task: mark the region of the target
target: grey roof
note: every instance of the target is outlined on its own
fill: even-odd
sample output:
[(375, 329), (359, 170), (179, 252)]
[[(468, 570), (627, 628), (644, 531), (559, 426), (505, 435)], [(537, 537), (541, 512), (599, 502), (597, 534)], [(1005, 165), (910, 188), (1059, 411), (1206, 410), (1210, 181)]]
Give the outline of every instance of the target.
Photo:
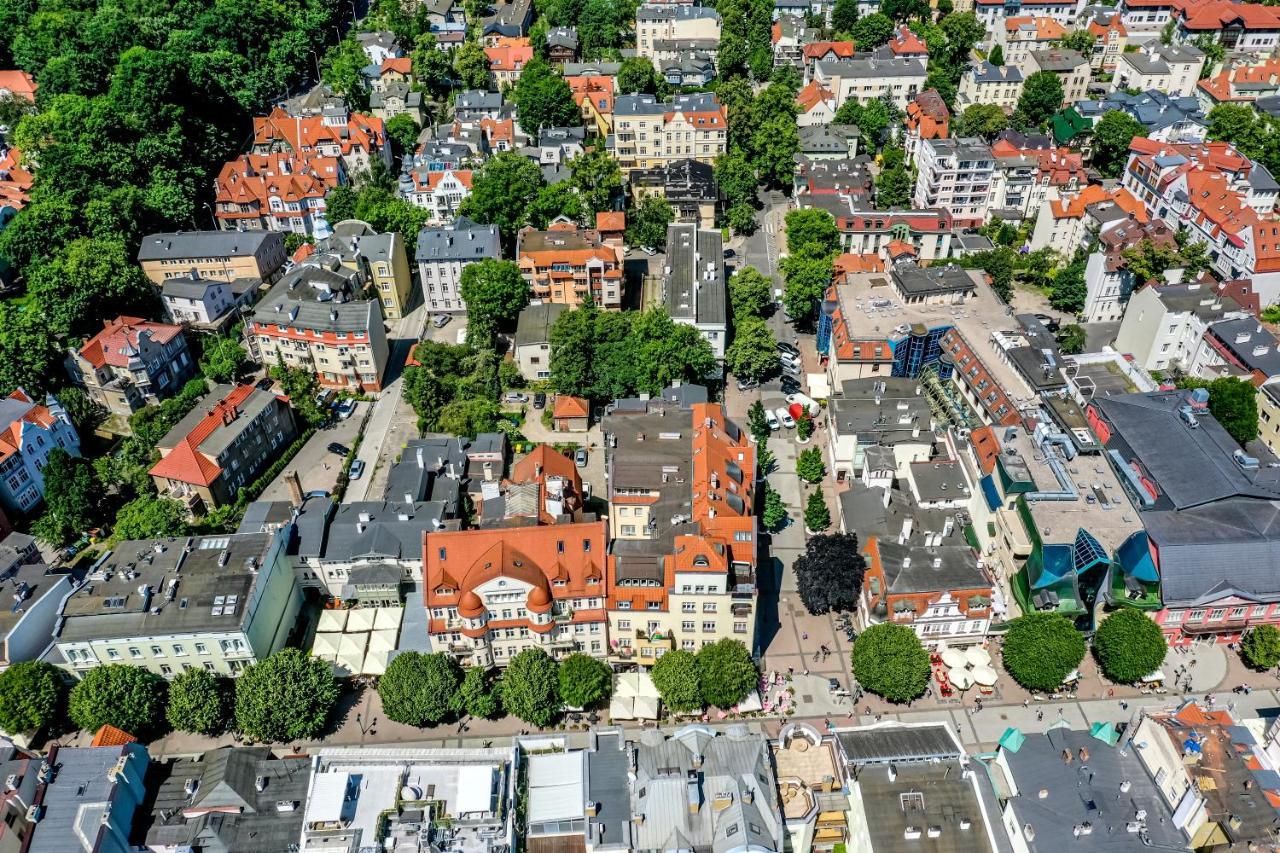
[(421, 561), (422, 557), (422, 539), (425, 532), (438, 529), (443, 525), (443, 505), (436, 502), (364, 501), (340, 505), (330, 522), (323, 561), (344, 561), (387, 558)]
[(268, 532), (291, 521), (293, 517), (293, 505), (288, 501), (267, 501), (260, 500), (251, 502), (246, 508), (241, 523), (237, 529), (236, 533), (251, 533)]
[(356, 34), (357, 41), (363, 46), (378, 46), (386, 48), (394, 48), (396, 44), (394, 32), (386, 31), (371, 31), (369, 32), (360, 32)]
[(250, 596), (277, 535), (288, 535), (284, 532), (121, 541), (101, 560), (63, 607), (64, 623), (57, 639), (67, 642), (201, 633), (223, 630), (237, 630), (248, 623)]
[(133, 796), (117, 792), (117, 781), (109, 773), (126, 754), (130, 773), (140, 776), (145, 774), (149, 760), (145, 747), (133, 743), (121, 746), (83, 747), (58, 747), (55, 756), (51, 751), (50, 758), (58, 772), (44, 789), (42, 816), (33, 829), (30, 844), (23, 848), (28, 853), (66, 853), (70, 850), (122, 849), (116, 845), (98, 844), (106, 821), (128, 833), (136, 803)]
[(620, 62), (591, 61), (593, 62), (565, 63), (561, 71), (564, 77), (585, 76), (615, 76), (619, 71), (621, 66)]
[(848, 59), (818, 62), (818, 68), (823, 79), (835, 77), (842, 78), (867, 78), (874, 79), (888, 77), (926, 77), (926, 66), (924, 60), (908, 57), (887, 59), (874, 56), (868, 53)]
[(888, 724), (836, 731), (836, 737), (845, 760), (853, 767), (878, 764), (907, 763), (960, 758), (964, 753), (945, 724), (904, 725)]
[(576, 50), (578, 46), (578, 37), (576, 28), (572, 27), (557, 27), (549, 30), (546, 35), (546, 42), (548, 47), (564, 47), (572, 50)]
[(651, 169), (633, 171), (628, 179), (632, 186), (653, 187), (662, 187), (665, 197), (670, 201), (694, 200), (703, 201), (714, 201), (719, 195), (712, 164), (686, 158), (672, 161)]
[(713, 7), (671, 4), (673, 5), (641, 5), (635, 14), (637, 22), (685, 21), (707, 19), (719, 21), (721, 17)]
[(713, 60), (719, 44), (717, 39), (695, 38), (686, 39), (654, 39), (653, 46), (654, 53), (695, 53), (700, 62)]
[(162, 297), (171, 298), (204, 299), (210, 288), (230, 287), (227, 281), (217, 279), (213, 279), (200, 276), (193, 271), (190, 275), (166, 279), (161, 286)]
[(724, 325), (727, 320), (727, 300), (722, 235), (719, 230), (701, 229), (694, 223), (675, 223), (668, 226), (667, 239), (667, 264), (672, 272), (664, 278), (664, 299), (666, 307), (673, 319), (686, 321), (701, 325)]
[(329, 520), (335, 511), (337, 506), (333, 500), (327, 497), (313, 497), (305, 500), (296, 518), (289, 547), (290, 554), (303, 558), (318, 558), (324, 552)]
[(171, 232), (151, 234), (143, 238), (139, 249), (138, 258), (140, 262), (152, 260), (169, 260), (190, 258), (247, 257), (257, 253), (264, 243), (282, 241), (280, 234), (267, 231), (218, 231)]
[(1204, 59), (1206, 54), (1194, 44), (1173, 42), (1169, 44), (1158, 43), (1152, 51), (1167, 62), (1176, 63), (1194, 63)]
[(1250, 188), (1256, 192), (1280, 192), (1280, 182), (1276, 181), (1271, 172), (1260, 162), (1254, 161), (1248, 175), (1248, 181)]
[(551, 329), (559, 317), (567, 310), (568, 306), (554, 303), (541, 303), (528, 306), (522, 310), (518, 318), (515, 339), (515, 347), (548, 343)]
[(546, 127), (539, 130), (536, 144), (540, 147), (552, 147), (570, 145), (575, 143), (579, 145), (586, 139), (586, 128), (582, 127)]
[(466, 478), (468, 463), (466, 452), (467, 443), (465, 439), (447, 436), (431, 436), (407, 441), (399, 460), (390, 469), (384, 493), (385, 498), (409, 503), (427, 500), (443, 502), (445, 518), (457, 515), (462, 481)]
[(664, 388), (660, 396), (666, 401), (677, 404), (683, 409), (689, 408), (696, 404), (707, 403), (709, 398), (708, 389), (704, 386), (690, 383)]
[(463, 115), (471, 111), (495, 112), (500, 111), (503, 105), (503, 98), (502, 93), (485, 90), (466, 90), (457, 94), (455, 101), (455, 114)]
[(963, 160), (972, 160), (988, 162), (994, 161), (991, 147), (978, 137), (966, 137), (964, 138), (945, 138), (925, 140), (923, 144), (927, 145), (941, 157), (948, 157)]
[[(280, 404), (277, 396), (273, 393), (254, 387), (247, 397), (236, 407), (237, 417), (229, 423), (220, 424), (200, 442), (197, 449), (215, 458), (250, 426), (256, 417), (266, 409)], [(233, 385), (223, 384), (217, 386), (160, 439), (157, 446), (162, 449), (172, 449), (187, 438), (199, 423), (205, 420), (216, 405), (225, 400), (234, 390)]]
[(1017, 66), (1011, 65), (997, 66), (985, 61), (970, 64), (966, 72), (971, 74), (978, 83), (1008, 82), (1013, 83), (1022, 82), (1023, 74)]
[(629, 803), (628, 778), (630, 753), (621, 730), (592, 729), (589, 735), (592, 743), (587, 755), (587, 782), (590, 801), (597, 804), (596, 814), (588, 818), (591, 834), (598, 846), (609, 849), (625, 846), (631, 818)]
[(618, 96), (615, 101), (615, 115), (647, 115), (662, 114), (668, 111), (703, 112), (720, 110), (720, 104), (715, 94), (708, 92), (673, 96), (665, 101), (660, 101), (650, 94), (632, 94)]
[(1122, 53), (1122, 59), (1143, 75), (1162, 74), (1170, 74), (1170, 69), (1168, 63), (1158, 56), (1144, 52)]
[[(157, 791), (145, 837), (147, 845), (171, 847), (191, 846), (206, 853), (244, 851), (274, 852), (287, 850), (301, 835), (304, 812), (303, 807), (312, 769), (309, 756), (274, 759), (268, 747), (225, 747), (208, 751), (197, 759), (177, 759), (159, 769), (166, 774)], [(183, 809), (207, 809), (208, 813), (189, 818), (184, 817)], [(293, 811), (278, 811), (277, 803), (292, 802), (299, 804)], [(185, 788), (191, 779), (199, 782), (194, 795), (188, 797)], [(260, 778), (265, 783), (261, 791), (256, 789)]]
[(829, 398), (828, 404), (836, 434), (840, 436), (859, 436), (859, 443), (878, 444), (889, 446), (906, 441), (931, 442), (932, 413), (928, 399), (918, 392), (920, 388), (918, 381), (907, 378), (888, 377), (847, 380), (843, 383), (838, 393)]
[(828, 125), (810, 125), (800, 129), (800, 151), (802, 155), (834, 154), (843, 154), (848, 155), (850, 148), (848, 140), (843, 136), (835, 132)]
[[(44, 564), (37, 555), (35, 562), (22, 562), (23, 558), (9, 551), (0, 562), (0, 600), (5, 604), (0, 609), (0, 640), (15, 627), (21, 619), (47, 595), (51, 594), (61, 597), (71, 590), (74, 576), (66, 569), (54, 570)], [(11, 538), (23, 534), (11, 534)]]
[(1220, 321), (1209, 326), (1208, 332), (1218, 339), (1225, 348), (1232, 352), (1247, 369), (1259, 371), (1268, 378), (1280, 375), (1280, 343), (1273, 334), (1252, 317), (1246, 317)]
[(497, 227), (493, 225), (481, 225), (460, 216), (448, 227), (426, 227), (419, 232), (415, 257), (418, 263), (459, 261), (465, 263), (491, 258), (496, 259), (501, 258), (500, 237)]
[(971, 294), (977, 291), (977, 284), (970, 272), (960, 267), (950, 264), (920, 267), (913, 261), (903, 261), (894, 265), (891, 271), (891, 277), (896, 287), (901, 293), (910, 298), (925, 297), (938, 294), (966, 293)]
[[(869, 848), (879, 853), (909, 853), (926, 850), (930, 853), (994, 853), (989, 832), (1000, 833), (1004, 830), (999, 824), (989, 828), (983, 824), (996, 816), (984, 811), (978, 786), (986, 783), (985, 779), (974, 780), (955, 759), (937, 764), (908, 764), (893, 768), (882, 766), (864, 769), (858, 774), (857, 789), (867, 821)], [(912, 830), (919, 834), (914, 839), (907, 836)]]
[(256, 323), (279, 324), (310, 331), (369, 332), (374, 325), (382, 322), (380, 303), (373, 299), (357, 299), (359, 273), (335, 263), (323, 267), (324, 257), (312, 256), (308, 261), (293, 268), (274, 285), (256, 306), (253, 317)]
[(1139, 94), (1130, 94), (1121, 90), (1114, 91), (1099, 101), (1082, 101), (1076, 104), (1076, 109), (1082, 116), (1097, 121), (1108, 111), (1119, 110), (1128, 114), (1144, 125), (1149, 131), (1154, 132), (1185, 122), (1192, 122), (1203, 125), (1205, 121), (1203, 107), (1195, 96), (1174, 97), (1158, 90), (1153, 89)]
[(422, 104), (422, 94), (410, 88), (409, 84), (397, 81), (386, 85), (382, 91), (375, 91), (370, 94), (370, 107), (374, 109), (384, 108), (388, 99), (399, 99), (409, 108), (420, 108)]
[[(1005, 748), (1001, 752), (1019, 792), (1008, 800), (1018, 823), (1034, 829), (1034, 838), (1028, 847), (1035, 853), (1058, 851), (1078, 837), (1077, 844), (1092, 851), (1147, 851), (1152, 849), (1183, 850), (1187, 842), (1173, 822), (1171, 814), (1133, 749), (1115, 748), (1083, 731), (1055, 728), (1043, 734), (1029, 732), (1016, 752)], [(1126, 828), (1138, 811), (1146, 811), (1145, 832), (1131, 832)], [(1090, 835), (1077, 837), (1077, 828), (1089, 824)]]
[(1083, 65), (1087, 67), (1088, 61), (1080, 52), (1068, 49), (1055, 48), (1047, 50), (1031, 50), (1029, 54), (1041, 70), (1053, 72), (1069, 72)]

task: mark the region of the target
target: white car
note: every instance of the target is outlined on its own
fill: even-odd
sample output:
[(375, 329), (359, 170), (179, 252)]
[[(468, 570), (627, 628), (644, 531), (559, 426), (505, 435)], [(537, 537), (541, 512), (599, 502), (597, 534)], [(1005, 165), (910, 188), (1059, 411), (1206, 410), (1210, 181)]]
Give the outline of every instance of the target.
[(775, 431), (781, 428), (781, 423), (774, 411), (766, 409), (765, 412), (765, 417), (768, 428), (772, 431)]
[(786, 396), (786, 401), (789, 405), (794, 404), (800, 404), (808, 411), (811, 416), (815, 417), (819, 415), (821, 410), (819, 404), (814, 400), (806, 395), (799, 393), (794, 393)]
[(796, 427), (796, 422), (786, 407), (780, 407), (775, 410), (775, 414), (778, 420), (788, 429)]

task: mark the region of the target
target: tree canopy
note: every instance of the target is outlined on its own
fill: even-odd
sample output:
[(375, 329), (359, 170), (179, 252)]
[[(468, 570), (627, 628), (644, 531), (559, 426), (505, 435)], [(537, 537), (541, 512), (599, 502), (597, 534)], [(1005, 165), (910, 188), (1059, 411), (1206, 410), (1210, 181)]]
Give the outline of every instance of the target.
[(1167, 645), (1160, 627), (1143, 612), (1132, 608), (1122, 608), (1103, 619), (1094, 635), (1093, 648), (1103, 674), (1114, 682), (1131, 684), (1158, 670), (1167, 653)]
[(535, 139), (542, 128), (580, 126), (582, 117), (566, 80), (542, 58), (535, 55), (524, 67), (512, 91), (512, 99), (516, 106), (521, 128)]
[[(1246, 664), (1253, 669), (1261, 671), (1269, 670), (1280, 664), (1280, 630), (1271, 624), (1263, 624), (1251, 628), (1241, 641), (1241, 654)], [(0, 691), (0, 708), (3, 702), (3, 693)], [(7, 725), (0, 723), (0, 727), (10, 730)]]
[(894, 703), (909, 702), (922, 694), (927, 686), (930, 674), (929, 655), (910, 626), (887, 622), (873, 625), (861, 634), (854, 643), (851, 658), (853, 675), (864, 689)]
[(840, 233), (833, 216), (826, 210), (819, 208), (799, 208), (788, 212), (785, 217), (786, 240), (789, 254), (807, 253), (817, 257), (834, 257), (839, 251)]
[(560, 711), (559, 682), (556, 663), (544, 650), (534, 647), (523, 650), (510, 660), (500, 680), (502, 703), (507, 712), (534, 726), (547, 726)]
[(831, 524), (831, 514), (822, 490), (814, 490), (808, 497), (804, 513), (804, 523), (807, 530), (817, 533), (827, 530)]
[(236, 681), (235, 717), (237, 726), (247, 737), (264, 742), (285, 741), (316, 737), (322, 732), (339, 693), (330, 664), (294, 648), (286, 648), (245, 669)]
[(72, 721), (82, 730), (92, 732), (104, 725), (110, 725), (141, 738), (146, 738), (158, 732), (164, 723), (166, 684), (163, 678), (142, 668), (120, 664), (108, 664), (90, 670), (72, 690), (69, 697), (68, 712)]
[(743, 266), (736, 270), (727, 283), (728, 295), (733, 317), (737, 320), (750, 316), (762, 316), (773, 301), (773, 286), (771, 280), (753, 266)]
[(820, 615), (833, 611), (856, 610), (867, 563), (860, 550), (857, 535), (837, 533), (810, 537), (802, 555), (793, 562), (793, 570), (801, 600), (810, 614)]
[(596, 658), (584, 653), (573, 653), (559, 662), (557, 673), (560, 698), (567, 707), (585, 709), (597, 706), (611, 695), (613, 684), (613, 671), (607, 664)]
[(759, 674), (749, 652), (741, 641), (730, 638), (722, 638), (716, 642), (702, 647), (697, 654), (698, 679), (703, 703), (722, 709), (730, 708), (743, 700), (751, 690), (758, 686)]
[(483, 224), (492, 224), (498, 227), (507, 253), (513, 252), (517, 233), (527, 222), (527, 213), (530, 205), (537, 197), (544, 184), (542, 172), (536, 163), (516, 152), (499, 151), (487, 159), (473, 175), (472, 191), (462, 202), (459, 213)]
[(232, 690), (226, 680), (217, 675), (202, 668), (193, 668), (182, 671), (170, 682), (166, 712), (167, 723), (175, 730), (214, 736), (224, 731), (230, 718)]
[(669, 711), (679, 713), (696, 711), (703, 707), (702, 692), (698, 659), (694, 653), (681, 649), (666, 651), (655, 663), (651, 671), (653, 682)]
[(1068, 675), (1080, 665), (1086, 651), (1084, 638), (1067, 617), (1056, 613), (1033, 612), (1011, 620), (1003, 648), (1003, 664), (1017, 682), (1028, 689), (1046, 692), (1052, 691), (1061, 686)]
[(725, 353), (725, 364), (733, 375), (742, 378), (762, 379), (777, 372), (780, 361), (773, 332), (764, 320), (757, 316), (747, 316), (735, 322), (733, 339)]
[(65, 711), (67, 688), (62, 671), (50, 664), (40, 661), (24, 661), (11, 664), (0, 676), (0, 730), (13, 735), (47, 728), (57, 722)]
[(1098, 121), (1093, 130), (1093, 145), (1092, 164), (1107, 178), (1118, 177), (1127, 162), (1130, 144), (1135, 137), (1144, 137), (1147, 132), (1146, 127), (1127, 113), (1119, 110), (1110, 110)]
[(461, 710), (461, 696), (459, 692), (463, 676), (461, 668), (453, 656), (443, 652), (426, 654), (410, 651), (397, 655), (388, 666), (386, 671), (379, 679), (377, 688), (386, 716), (394, 721), (420, 727), (437, 724)]
[(1037, 71), (1027, 77), (1016, 109), (1024, 116), (1030, 125), (1039, 126), (1045, 122), (1062, 107), (1064, 100), (1064, 93), (1061, 81), (1056, 74), (1046, 71)]
[(501, 708), (500, 696), (490, 670), (483, 667), (471, 667), (466, 669), (459, 691), (459, 700), (462, 708), (469, 715), (480, 718), (492, 718), (497, 716)]
[(529, 303), (529, 289), (516, 262), (486, 258), (465, 265), (460, 276), (460, 294), (467, 307), (467, 337), (472, 346), (483, 347), (492, 346), (496, 332), (513, 330), (521, 310)]

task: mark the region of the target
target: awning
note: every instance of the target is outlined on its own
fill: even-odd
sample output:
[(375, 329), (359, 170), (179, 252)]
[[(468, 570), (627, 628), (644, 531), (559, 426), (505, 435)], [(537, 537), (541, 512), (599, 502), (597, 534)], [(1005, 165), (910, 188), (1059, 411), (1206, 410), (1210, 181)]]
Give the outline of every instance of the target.
[(355, 632), (370, 631), (374, 629), (374, 623), (376, 616), (376, 611), (380, 608), (357, 608), (349, 611), (346, 630), (349, 632)]
[(362, 674), (371, 675), (381, 675), (385, 673), (388, 662), (389, 651), (385, 650), (381, 650), (375, 651), (371, 649), (366, 655), (363, 662), (361, 670)]
[(1146, 683), (1163, 682), (1167, 680), (1165, 674), (1159, 669), (1147, 675), (1142, 677), (1141, 682)]
[(389, 652), (394, 650), (397, 646), (398, 632), (394, 630), (384, 630), (382, 631), (374, 631), (369, 635), (368, 648), (369, 653), (380, 652)]
[(315, 657), (326, 660), (333, 660), (338, 653), (341, 641), (342, 635), (337, 633), (317, 633), (312, 644), (312, 653)]
[(375, 619), (373, 630), (377, 631), (390, 630), (399, 630), (403, 619), (404, 611), (404, 607), (380, 607), (376, 609)]
[(326, 610), (321, 611), (317, 628), (318, 633), (323, 632), (327, 633), (332, 632), (340, 633), (344, 630), (347, 622), (348, 611), (344, 609)]

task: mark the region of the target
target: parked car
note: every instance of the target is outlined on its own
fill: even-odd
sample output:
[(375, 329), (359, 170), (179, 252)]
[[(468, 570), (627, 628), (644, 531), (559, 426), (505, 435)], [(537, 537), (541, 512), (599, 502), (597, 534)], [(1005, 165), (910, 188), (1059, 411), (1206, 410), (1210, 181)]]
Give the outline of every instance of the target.
[(735, 249), (724, 249), (724, 258), (728, 259), (736, 257)]
[(274, 382), (270, 377), (266, 377), (257, 381), (255, 384), (258, 389), (269, 392), (272, 389)]
[(315, 402), (318, 407), (322, 409), (326, 408), (335, 396), (335, 392), (331, 389), (326, 389), (316, 393)]
[(577, 467), (585, 467), (588, 460), (588, 453), (586, 448), (580, 447), (575, 450), (574, 457), (575, 463)]
[(796, 392), (786, 395), (786, 401), (789, 405), (799, 403), (808, 411), (811, 416), (816, 417), (820, 412), (820, 406), (816, 401), (804, 394)]
[(330, 498), (330, 492), (323, 490), (314, 490), (307, 492), (303, 497), (307, 499), (316, 498)]
[(760, 384), (758, 380), (747, 378), (740, 378), (737, 382), (737, 389), (742, 392), (758, 388)]
[(350, 418), (356, 408), (356, 401), (348, 399), (339, 403), (336, 410), (339, 418), (344, 420)]
[(519, 392), (507, 392), (504, 396), (504, 402), (509, 403), (522, 403), (527, 402), (529, 398), (526, 394)]
[(350, 449), (346, 447), (346, 446), (336, 442), (332, 442), (327, 447), (328, 451), (340, 456), (346, 456), (350, 453)]
[(545, 392), (535, 392), (533, 399), (533, 404), (535, 409), (544, 409), (547, 401), (547, 396)]
[(350, 468), (349, 475), (349, 480), (357, 480), (361, 478), (365, 469), (365, 462), (357, 458), (352, 464)]
[(798, 359), (800, 356), (800, 352), (797, 347), (790, 343), (782, 341), (777, 341), (776, 346), (780, 353), (789, 353)]
[(783, 360), (780, 363), (783, 374), (790, 377), (799, 378), (802, 372), (801, 367), (799, 363)]
[(799, 393), (801, 390), (801, 385), (797, 380), (789, 376), (784, 376), (781, 381), (781, 390), (784, 395)]
[(434, 327), (438, 329), (442, 328), (450, 322), (452, 318), (450, 314), (439, 314), (434, 318), (433, 323)]
[(774, 411), (766, 409), (765, 414), (766, 422), (768, 427), (771, 431), (775, 431), (781, 428), (781, 423), (774, 412)]
[(776, 418), (788, 429), (796, 427), (796, 422), (786, 407), (778, 407), (775, 411)]
[(640, 247), (642, 252), (649, 256), (654, 256), (657, 254), (657, 250), (653, 247), (643, 246), (645, 247)]

